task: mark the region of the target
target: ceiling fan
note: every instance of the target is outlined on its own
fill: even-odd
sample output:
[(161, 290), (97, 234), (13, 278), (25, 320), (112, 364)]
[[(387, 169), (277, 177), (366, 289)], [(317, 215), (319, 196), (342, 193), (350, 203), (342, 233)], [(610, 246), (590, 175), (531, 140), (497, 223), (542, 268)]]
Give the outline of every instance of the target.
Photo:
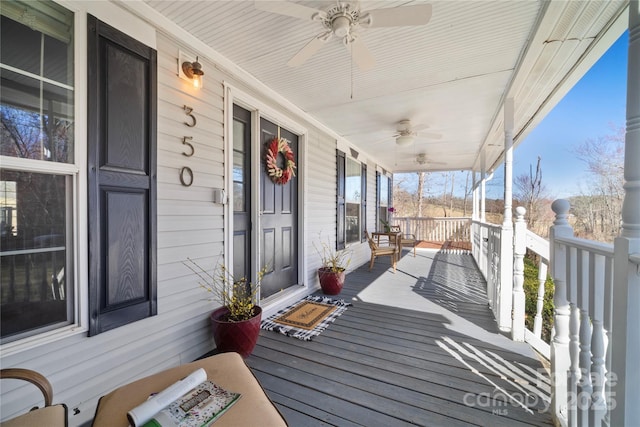
[(338, 0), (336, 5), (325, 11), (286, 1), (267, 1), (255, 0), (254, 4), (257, 9), (297, 18), (319, 22), (324, 29), (310, 41), (286, 63), (294, 68), (303, 64), (334, 36), (341, 39), (346, 48), (350, 51), (353, 60), (362, 71), (367, 71), (374, 66), (375, 60), (361, 38), (360, 29), (367, 28), (401, 26), (413, 26), (427, 24), (431, 17), (432, 6), (428, 4), (379, 9), (365, 11), (361, 10), (359, 1), (354, 4)]
[(421, 166), (426, 164), (439, 165), (444, 165), (447, 163), (443, 162), (440, 162), (430, 161), (427, 157), (426, 153), (420, 153), (418, 154), (417, 154), (414, 161)]
[(423, 137), (433, 139), (438, 139), (442, 138), (442, 134), (431, 132), (424, 132), (423, 130), (429, 127), (426, 125), (420, 125), (413, 127), (410, 120), (406, 119), (399, 122), (397, 128), (397, 133), (392, 136), (396, 139), (396, 144), (400, 146), (406, 146), (412, 144), (416, 138), (421, 138)]

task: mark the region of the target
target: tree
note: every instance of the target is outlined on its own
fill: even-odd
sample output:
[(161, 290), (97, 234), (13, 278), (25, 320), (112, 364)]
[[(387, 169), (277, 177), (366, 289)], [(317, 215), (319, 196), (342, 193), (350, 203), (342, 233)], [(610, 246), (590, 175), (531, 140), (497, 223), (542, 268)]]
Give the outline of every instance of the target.
[(418, 198), (417, 205), (417, 216), (422, 218), (423, 214), (424, 187), (426, 176), (426, 172), (422, 171), (418, 173), (418, 177), (417, 198)]
[(547, 194), (546, 188), (542, 182), (542, 178), (541, 157), (538, 155), (535, 176), (533, 172), (533, 167), (531, 164), (529, 174), (518, 175), (515, 179), (516, 193), (516, 198), (520, 203), (524, 204), (527, 210), (526, 219), (528, 229), (534, 230), (537, 220), (540, 217), (542, 200), (546, 198)]
[(579, 159), (585, 163), (590, 174), (588, 180), (588, 188), (583, 191), (582, 197), (572, 199), (572, 212), (576, 219), (576, 234), (586, 238), (610, 242), (619, 234), (621, 226), (621, 212), (624, 193), (624, 139), (625, 131), (624, 127), (612, 127), (612, 133), (595, 139), (587, 139), (575, 149), (575, 153)]

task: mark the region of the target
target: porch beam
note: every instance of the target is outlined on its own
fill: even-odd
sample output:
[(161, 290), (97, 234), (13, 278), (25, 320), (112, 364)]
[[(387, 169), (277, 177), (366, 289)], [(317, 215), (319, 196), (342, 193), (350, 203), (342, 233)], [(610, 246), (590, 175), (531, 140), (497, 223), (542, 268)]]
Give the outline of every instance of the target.
[[(611, 366), (612, 374), (617, 383), (611, 383), (611, 390), (615, 392), (615, 406), (611, 411), (611, 426), (630, 426), (640, 421), (640, 370), (637, 365), (640, 355), (640, 269), (638, 258), (640, 251), (640, 169), (638, 165), (640, 161), (640, 82), (638, 78), (640, 74), (640, 1), (632, 0), (629, 6), (629, 40), (627, 90), (627, 113), (625, 147), (624, 182), (625, 193), (622, 210), (622, 229), (620, 237), (616, 238), (614, 244), (614, 274), (612, 338), (611, 346), (612, 362)], [(630, 259), (630, 255), (634, 255), (634, 260)]]

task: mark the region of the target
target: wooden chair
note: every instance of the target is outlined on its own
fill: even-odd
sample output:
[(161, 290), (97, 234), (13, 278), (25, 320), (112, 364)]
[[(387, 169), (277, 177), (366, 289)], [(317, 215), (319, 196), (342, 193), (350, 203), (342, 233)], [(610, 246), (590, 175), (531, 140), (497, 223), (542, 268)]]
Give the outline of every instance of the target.
[(52, 405), (53, 391), (51, 384), (44, 376), (37, 372), (28, 369), (12, 368), (0, 370), (0, 379), (16, 379), (26, 381), (36, 386), (41, 392), (44, 398), (44, 408), (39, 408), (35, 407), (25, 414), (21, 415), (0, 423), (1, 427), (20, 427), (43, 426), (57, 426), (66, 427), (68, 423), (67, 407), (63, 404)]
[(416, 247), (418, 242), (414, 234), (408, 234), (402, 233), (401, 228), (398, 226), (391, 226), (389, 231), (401, 233), (399, 244), (400, 243), (399, 253), (401, 253), (403, 247), (409, 247), (413, 248), (413, 256), (416, 257)]
[(371, 250), (371, 258), (370, 262), (369, 271), (372, 269), (375, 261), (375, 258), (379, 256), (390, 256), (394, 272), (396, 271), (397, 257), (397, 248), (394, 246), (382, 247), (378, 246), (370, 236), (367, 231), (364, 232)]

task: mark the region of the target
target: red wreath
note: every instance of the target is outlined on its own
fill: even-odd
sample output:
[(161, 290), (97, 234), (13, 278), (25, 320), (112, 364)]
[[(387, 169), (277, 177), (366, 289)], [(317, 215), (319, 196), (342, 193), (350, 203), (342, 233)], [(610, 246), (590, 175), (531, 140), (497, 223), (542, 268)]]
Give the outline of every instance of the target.
[[(291, 178), (295, 176), (295, 171), (296, 165), (294, 159), (294, 154), (286, 139), (275, 137), (267, 143), (265, 159), (267, 172), (272, 181), (277, 184), (286, 184)], [(280, 168), (277, 163), (278, 156), (280, 153), (283, 155), (285, 163), (283, 168)]]

